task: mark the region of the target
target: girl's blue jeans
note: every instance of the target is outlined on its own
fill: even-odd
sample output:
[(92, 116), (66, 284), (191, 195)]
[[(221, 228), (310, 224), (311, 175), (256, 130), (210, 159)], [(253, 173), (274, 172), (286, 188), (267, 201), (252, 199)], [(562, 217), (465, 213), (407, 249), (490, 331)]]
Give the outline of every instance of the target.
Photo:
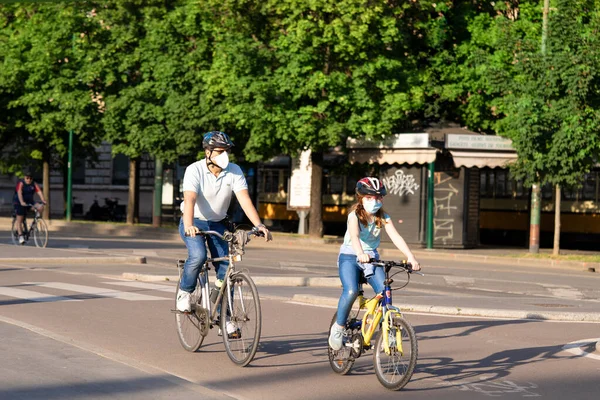
[[(358, 264), (356, 255), (344, 254), (339, 254), (338, 261), (339, 274), (343, 287), (343, 291), (338, 303), (337, 320), (337, 325), (345, 326), (348, 317), (353, 304), (358, 295), (360, 274), (363, 274), (363, 270)], [(381, 293), (384, 289), (385, 274), (382, 266), (376, 266), (373, 275), (366, 280), (376, 293)]]
[[(193, 292), (196, 286), (201, 266), (204, 264), (208, 257), (207, 252), (207, 244), (212, 258), (223, 257), (229, 254), (228, 243), (213, 235), (202, 236), (198, 235), (194, 237), (185, 236), (183, 218), (180, 219), (179, 232), (188, 250), (188, 256), (185, 262), (182, 276), (180, 284), (180, 289), (187, 292)], [(226, 228), (224, 224), (220, 222), (205, 221), (194, 217), (193, 222), (194, 226), (203, 231), (209, 230), (213, 230), (223, 234)], [(223, 279), (225, 275), (229, 262), (227, 261), (213, 262), (218, 279)]]

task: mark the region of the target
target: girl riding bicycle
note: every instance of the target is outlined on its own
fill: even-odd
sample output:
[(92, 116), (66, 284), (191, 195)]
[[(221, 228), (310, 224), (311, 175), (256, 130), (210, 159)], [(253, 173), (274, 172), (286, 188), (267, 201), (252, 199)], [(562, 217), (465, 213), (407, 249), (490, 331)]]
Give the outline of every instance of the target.
[(360, 274), (364, 274), (367, 281), (376, 293), (382, 292), (384, 288), (383, 282), (386, 276), (381, 266), (376, 267), (368, 263), (371, 258), (379, 259), (378, 249), (380, 242), (381, 227), (385, 228), (386, 232), (394, 244), (407, 258), (414, 270), (421, 270), (420, 266), (404, 240), (397, 231), (389, 215), (382, 210), (383, 197), (388, 193), (378, 178), (366, 177), (358, 181), (356, 187), (357, 199), (348, 216), (347, 227), (343, 243), (340, 248), (338, 259), (339, 276), (343, 286), (343, 291), (339, 299), (336, 323), (332, 325), (328, 342), (330, 347), (337, 351), (342, 347), (345, 324), (353, 304), (358, 294)]

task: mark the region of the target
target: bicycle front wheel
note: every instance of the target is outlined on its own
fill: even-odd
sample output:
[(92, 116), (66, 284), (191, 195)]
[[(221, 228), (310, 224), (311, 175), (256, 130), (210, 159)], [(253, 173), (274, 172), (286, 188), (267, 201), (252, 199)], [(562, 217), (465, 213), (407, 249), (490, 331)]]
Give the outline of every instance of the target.
[(261, 308), (257, 289), (251, 278), (246, 273), (240, 272), (230, 277), (230, 294), (224, 293), (221, 305), (221, 316), (220, 321), (223, 340), (227, 354), (234, 363), (241, 366), (246, 366), (253, 360), (258, 348), (261, 331)]
[(43, 219), (38, 219), (35, 224), (32, 230), (32, 234), (34, 239), (34, 241), (37, 247), (41, 247), (43, 248), (47, 246), (48, 240), (48, 229), (46, 224)]
[[(399, 390), (407, 384), (412, 376), (417, 363), (418, 349), (417, 340), (415, 332), (409, 322), (399, 315), (395, 315), (387, 333), (382, 329), (376, 341), (373, 357), (376, 375), (381, 384), (388, 389), (393, 390)], [(389, 355), (385, 351), (384, 338), (387, 335), (389, 346)]]
[[(209, 316), (207, 310), (202, 307), (201, 296), (202, 298), (202, 288), (199, 281), (195, 289), (191, 296), (191, 312), (185, 313), (176, 311), (175, 317), (179, 340), (184, 349), (191, 352), (196, 352), (202, 344), (204, 339), (208, 332), (209, 322)], [(179, 288), (181, 276), (178, 282), (175, 296), (177, 296), (177, 292)], [(175, 307), (176, 309), (176, 300)]]

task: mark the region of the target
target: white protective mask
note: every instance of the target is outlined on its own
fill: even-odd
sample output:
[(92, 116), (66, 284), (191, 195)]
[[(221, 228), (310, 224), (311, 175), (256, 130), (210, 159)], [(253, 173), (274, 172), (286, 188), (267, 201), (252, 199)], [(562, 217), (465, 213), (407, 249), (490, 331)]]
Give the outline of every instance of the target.
[(378, 200), (374, 199), (371, 200), (366, 198), (362, 200), (363, 207), (365, 211), (371, 214), (375, 214), (382, 206), (382, 202)]
[(216, 156), (211, 158), (211, 161), (222, 169), (228, 168), (227, 167), (229, 163), (229, 156), (227, 152), (222, 152), (222, 153)]

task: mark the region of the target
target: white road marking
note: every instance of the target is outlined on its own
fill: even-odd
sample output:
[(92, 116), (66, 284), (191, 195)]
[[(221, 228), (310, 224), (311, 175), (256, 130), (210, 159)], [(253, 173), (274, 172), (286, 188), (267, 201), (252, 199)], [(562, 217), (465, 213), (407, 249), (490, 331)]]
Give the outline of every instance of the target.
[(444, 280), (448, 285), (457, 286), (470, 285), (470, 286), (474, 285), (476, 279), (468, 277), (450, 276), (443, 276)]
[(117, 285), (143, 289), (162, 291), (174, 294), (175, 292), (175, 288), (164, 285), (143, 282), (131, 281), (112, 281), (108, 282), (103, 282), (103, 284)]
[(171, 299), (160, 297), (126, 292), (103, 288), (88, 286), (57, 282), (30, 282), (27, 284), (32, 284), (37, 286), (58, 289), (75, 292), (104, 297), (132, 301), (146, 301), (167, 300)]
[(547, 289), (554, 297), (572, 300), (580, 300), (584, 298), (583, 294), (578, 290), (572, 287), (568, 286), (563, 286), (547, 284), (542, 284), (541, 286)]
[(583, 350), (582, 347), (589, 347), (594, 345), (600, 342), (600, 338), (594, 338), (590, 339), (585, 339), (572, 342), (565, 345), (562, 349), (577, 356), (581, 356), (597, 360), (600, 360), (600, 354), (596, 353), (590, 353)]
[(81, 300), (41, 293), (33, 291), (15, 288), (0, 287), (0, 295), (32, 301), (37, 302), (45, 302), (68, 301), (81, 301)]

